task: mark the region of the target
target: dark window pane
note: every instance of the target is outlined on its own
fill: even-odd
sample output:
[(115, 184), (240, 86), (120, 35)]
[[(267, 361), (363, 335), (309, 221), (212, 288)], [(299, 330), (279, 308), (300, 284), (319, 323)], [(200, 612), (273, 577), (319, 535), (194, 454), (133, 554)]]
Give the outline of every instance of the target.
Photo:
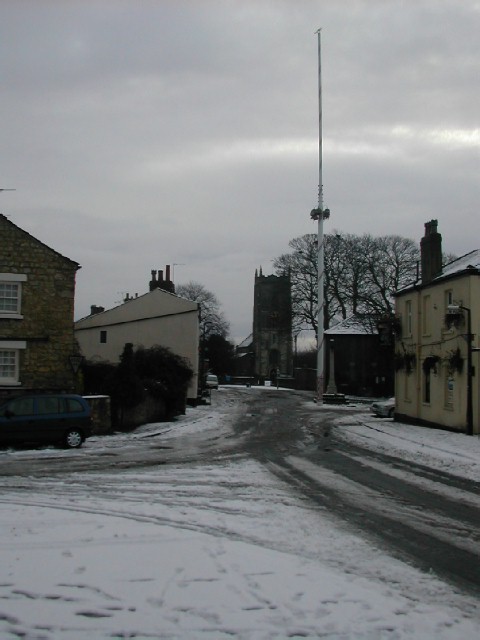
[(47, 397), (43, 398), (37, 398), (37, 410), (39, 414), (50, 414), (59, 413), (63, 411), (63, 403), (60, 398), (52, 397)]
[(7, 410), (11, 412), (16, 416), (33, 415), (34, 413), (34, 405), (33, 398), (19, 398), (14, 400), (7, 405)]
[(83, 407), (81, 403), (77, 400), (72, 398), (68, 398), (67, 400), (66, 398), (67, 406), (67, 411), (70, 412), (79, 412), (83, 411)]

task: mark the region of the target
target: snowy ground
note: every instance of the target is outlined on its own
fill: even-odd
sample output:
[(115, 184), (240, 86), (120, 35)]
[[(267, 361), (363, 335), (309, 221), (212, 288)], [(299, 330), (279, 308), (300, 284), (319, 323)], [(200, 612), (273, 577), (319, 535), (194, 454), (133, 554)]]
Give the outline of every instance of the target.
[[(433, 575), (425, 574), (393, 558), (344, 527), (327, 512), (313, 507), (254, 461), (238, 456), (207, 465), (162, 465), (135, 470), (60, 475), (3, 477), (0, 504), (0, 639), (99, 640), (108, 638), (243, 639), (313, 638), (378, 640), (403, 638), (467, 640), (480, 638), (480, 617), (474, 599), (460, 593)], [(335, 431), (342, 437), (358, 440), (372, 448), (407, 457), (478, 481), (480, 477), (480, 439), (375, 419), (357, 409), (342, 412)], [(87, 456), (90, 448), (109, 450), (158, 437), (167, 440), (225, 426), (226, 413), (215, 397), (212, 406), (194, 408), (176, 425), (148, 425), (134, 433), (89, 440), (80, 452), (41, 449), (36, 456)], [(0, 458), (27, 458), (32, 452), (2, 450)], [(230, 392), (220, 389), (216, 398)]]

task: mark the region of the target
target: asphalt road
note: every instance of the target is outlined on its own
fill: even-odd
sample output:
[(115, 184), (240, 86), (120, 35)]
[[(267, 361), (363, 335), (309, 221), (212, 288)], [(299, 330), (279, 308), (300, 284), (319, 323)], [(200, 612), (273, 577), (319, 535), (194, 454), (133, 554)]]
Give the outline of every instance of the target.
[(433, 572), (469, 594), (480, 594), (480, 484), (468, 481), (416, 464), (359, 447), (336, 438), (332, 420), (345, 409), (339, 406), (319, 411), (312, 401), (311, 394), (237, 388), (213, 392), (212, 400), (217, 416), (225, 415), (225, 420), (212, 420), (212, 429), (201, 429), (197, 434), (171, 437), (175, 425), (167, 424), (142, 438), (134, 433), (105, 437), (100, 448), (89, 444), (80, 452), (37, 456), (34, 450), (1, 457), (0, 476), (49, 477), (74, 473), (111, 471), (167, 464), (207, 464), (222, 458), (252, 457), (289, 485), (291, 489), (320, 509), (326, 509), (346, 525), (383, 548), (389, 553), (424, 570)]

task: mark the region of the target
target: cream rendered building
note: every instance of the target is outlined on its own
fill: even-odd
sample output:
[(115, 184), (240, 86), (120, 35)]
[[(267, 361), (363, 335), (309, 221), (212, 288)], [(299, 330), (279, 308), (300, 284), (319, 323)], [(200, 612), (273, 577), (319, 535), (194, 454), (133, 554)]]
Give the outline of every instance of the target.
[(425, 224), (425, 235), (421, 242), (421, 254), (422, 270), (421, 280), (396, 294), (396, 314), (397, 318), (395, 356), (396, 375), (395, 379), (396, 417), (400, 420), (441, 427), (472, 434), (479, 434), (479, 365), (477, 349), (480, 326), (480, 250), (473, 251), (455, 260), (442, 268), (441, 236), (437, 231), (437, 220)]
[(100, 308), (100, 312), (79, 320), (75, 324), (75, 335), (84, 356), (91, 361), (104, 361), (118, 363), (126, 343), (132, 343), (136, 348), (141, 346), (148, 348), (157, 345), (167, 347), (174, 353), (186, 359), (194, 373), (186, 397), (194, 402), (197, 398), (199, 362), (199, 305), (160, 288), (154, 288), (146, 294), (127, 299), (123, 304), (106, 311)]

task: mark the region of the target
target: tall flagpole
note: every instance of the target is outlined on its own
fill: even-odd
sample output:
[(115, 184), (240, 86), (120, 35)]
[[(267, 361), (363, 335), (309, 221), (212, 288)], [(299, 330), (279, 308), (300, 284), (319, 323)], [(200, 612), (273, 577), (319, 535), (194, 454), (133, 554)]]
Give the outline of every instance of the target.
[(318, 222), (317, 242), (318, 296), (317, 337), (317, 402), (321, 404), (323, 400), (324, 388), (325, 384), (324, 377), (324, 366), (325, 362), (324, 347), (324, 262), (324, 240), (323, 221), (329, 218), (331, 212), (327, 209), (324, 210), (323, 205), (322, 152), (322, 93), (321, 70), (321, 29), (316, 32), (318, 40), (318, 108), (319, 118), (319, 170), (318, 203), (317, 208), (312, 210), (310, 215), (312, 219)]

